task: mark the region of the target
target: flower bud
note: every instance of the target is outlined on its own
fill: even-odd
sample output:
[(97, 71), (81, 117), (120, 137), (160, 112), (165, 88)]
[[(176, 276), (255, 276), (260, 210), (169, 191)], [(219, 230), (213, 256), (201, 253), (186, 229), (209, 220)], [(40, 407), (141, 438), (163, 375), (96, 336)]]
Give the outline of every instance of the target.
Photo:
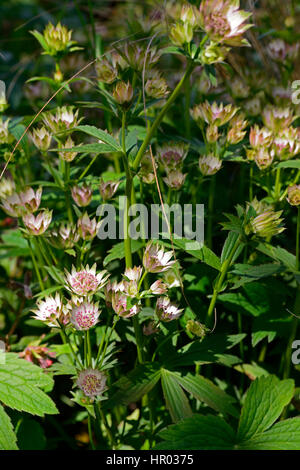
[(35, 146), (41, 151), (46, 151), (49, 149), (51, 142), (52, 137), (48, 130), (43, 126), (41, 128), (33, 129), (31, 134), (31, 138)]
[(218, 158), (210, 154), (205, 156), (200, 157), (199, 162), (199, 166), (201, 173), (205, 176), (209, 176), (213, 175), (218, 172), (221, 168), (222, 164), (222, 161)]
[(209, 125), (206, 130), (206, 136), (207, 140), (209, 143), (213, 143), (217, 141), (219, 137), (218, 126), (214, 125)]
[(78, 219), (77, 224), (78, 232), (82, 239), (87, 240), (92, 240), (97, 234), (98, 229), (100, 224), (96, 222), (96, 218), (92, 219), (90, 219), (86, 211), (85, 214)]
[(294, 185), (288, 187), (288, 195), (287, 200), (291, 206), (299, 206), (300, 204), (300, 185)]
[(80, 207), (85, 207), (89, 205), (91, 201), (93, 192), (90, 186), (84, 184), (80, 187), (81, 186), (76, 186), (72, 187), (71, 191), (72, 197), (76, 204)]
[(179, 20), (176, 24), (171, 27), (169, 35), (170, 39), (172, 43), (178, 46), (182, 46), (187, 43), (191, 42), (193, 38), (193, 28), (191, 24), (186, 22), (184, 23), (180, 21)]
[(188, 320), (186, 326), (186, 330), (196, 336), (202, 339), (207, 335), (205, 334), (209, 331), (206, 327), (206, 326), (197, 321), (190, 319), (192, 320)]
[(25, 226), (30, 234), (37, 236), (42, 234), (46, 231), (50, 224), (52, 219), (52, 211), (47, 210), (49, 209), (44, 209), (36, 216), (30, 213), (23, 216), (23, 221)]
[(102, 60), (98, 62), (97, 60), (95, 67), (97, 75), (98, 80), (101, 82), (109, 84), (113, 83), (116, 79), (118, 74), (117, 69), (112, 66), (106, 59)]
[(100, 186), (99, 188), (100, 194), (103, 200), (106, 201), (112, 198), (115, 194), (120, 184), (120, 181), (110, 181), (104, 182), (101, 178), (100, 182)]
[(116, 100), (118, 104), (122, 105), (127, 104), (131, 102), (133, 97), (133, 89), (130, 83), (129, 82), (125, 83), (124, 81), (119, 81), (116, 85), (113, 94), (114, 99)]

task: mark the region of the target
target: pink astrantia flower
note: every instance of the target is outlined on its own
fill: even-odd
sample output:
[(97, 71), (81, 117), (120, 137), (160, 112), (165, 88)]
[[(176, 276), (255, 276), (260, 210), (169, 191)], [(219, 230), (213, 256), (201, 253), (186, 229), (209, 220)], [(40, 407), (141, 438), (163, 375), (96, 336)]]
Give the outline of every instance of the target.
[(27, 188), (23, 191), (18, 193), (14, 193), (7, 197), (3, 199), (1, 207), (7, 214), (13, 217), (18, 217), (27, 213), (35, 212), (39, 208), (41, 200), (42, 192), (42, 188), (40, 187), (35, 191), (31, 188)]
[(267, 105), (262, 112), (262, 118), (265, 126), (274, 132), (278, 132), (283, 128), (289, 127), (296, 118), (293, 114), (293, 111), (288, 107), (278, 107), (270, 105)]
[(183, 310), (178, 308), (174, 303), (172, 303), (168, 297), (160, 297), (157, 299), (156, 308), (156, 313), (159, 319), (162, 321), (168, 322), (177, 319), (181, 315)]
[(163, 272), (170, 268), (175, 262), (170, 260), (173, 255), (173, 251), (166, 252), (157, 244), (152, 243), (154, 242), (149, 242), (146, 247), (144, 253), (143, 259), (143, 263), (145, 270), (151, 273), (156, 273)]
[(232, 119), (238, 110), (239, 109), (231, 104), (224, 106), (223, 102), (219, 104), (214, 101), (211, 105), (207, 100), (205, 102), (195, 106), (191, 111), (191, 116), (196, 122), (201, 124), (202, 121), (204, 121), (208, 124), (216, 126), (221, 126), (225, 124)]
[(167, 176), (163, 178), (164, 181), (168, 187), (174, 190), (178, 190), (181, 189), (185, 181), (187, 174), (183, 174), (180, 170), (174, 170), (176, 171), (171, 171), (167, 173)]
[(71, 311), (70, 321), (74, 326), (76, 330), (87, 330), (95, 326), (98, 321), (99, 316), (101, 312), (98, 307), (98, 303), (95, 304), (88, 302), (83, 301), (77, 304), (79, 305), (74, 305)]
[(213, 175), (219, 171), (221, 169), (222, 165), (222, 161), (217, 157), (211, 154), (209, 154), (199, 158), (199, 166), (201, 173), (205, 176), (209, 176)]
[(78, 378), (76, 383), (79, 388), (83, 391), (86, 396), (93, 398), (100, 395), (105, 391), (106, 387), (106, 378), (105, 374), (96, 369), (89, 368), (79, 372)]
[(273, 136), (271, 131), (267, 128), (263, 127), (264, 128), (259, 128), (259, 127), (256, 123), (250, 130), (249, 139), (251, 146), (255, 148), (260, 147), (268, 147), (272, 142)]
[(201, 26), (205, 31), (211, 40), (217, 43), (222, 43), (234, 46), (248, 45), (248, 43), (243, 37), (244, 32), (252, 26), (244, 23), (251, 15), (251, 13), (239, 9), (240, 4), (240, 0), (202, 0), (200, 7), (200, 20)]
[(45, 323), (51, 327), (59, 326), (59, 322), (64, 324), (68, 323), (69, 319), (69, 315), (68, 311), (64, 306), (61, 299), (60, 295), (57, 293), (55, 297), (51, 296), (46, 297), (45, 300), (37, 300), (37, 309), (32, 310), (34, 314), (34, 318), (41, 321)]
[(86, 211), (83, 216), (78, 219), (77, 223), (78, 231), (82, 239), (87, 240), (92, 240), (96, 235), (100, 225), (101, 224), (97, 222), (96, 218), (90, 219)]
[(58, 248), (62, 248), (67, 249), (72, 248), (79, 240), (79, 234), (75, 225), (68, 223), (62, 223), (59, 227), (51, 231), (49, 239), (50, 243), (54, 246)]
[(143, 268), (140, 266), (135, 266), (132, 268), (128, 268), (126, 269), (124, 274), (124, 278), (130, 281), (133, 281), (138, 282), (140, 279), (142, 275)]
[(112, 198), (116, 192), (120, 184), (120, 181), (110, 181), (104, 182), (101, 178), (100, 182), (100, 186), (99, 188), (100, 194), (104, 201), (108, 200)]
[(184, 143), (172, 142), (164, 145), (158, 149), (157, 154), (160, 162), (164, 168), (168, 171), (174, 171), (181, 168), (184, 160), (188, 152), (188, 145)]
[(27, 229), (32, 235), (37, 235), (35, 236), (42, 234), (46, 231), (50, 224), (52, 219), (52, 211), (47, 210), (49, 209), (43, 209), (36, 217), (32, 214), (25, 214), (23, 217), (23, 221)]
[(151, 284), (150, 289), (149, 289), (152, 294), (159, 295), (165, 294), (167, 291), (167, 287), (165, 283), (161, 280), (158, 280)]
[(66, 282), (66, 288), (75, 294), (81, 296), (85, 296), (93, 294), (97, 291), (103, 288), (106, 283), (108, 279), (109, 275), (106, 270), (101, 271), (100, 273), (96, 274), (96, 263), (90, 269), (88, 265), (84, 268), (79, 271), (78, 272), (73, 265), (71, 273), (66, 272), (65, 280)]
[(85, 207), (89, 205), (91, 201), (92, 197), (92, 192), (93, 194), (91, 187), (85, 184), (81, 186), (76, 186), (72, 187), (71, 192), (72, 197), (76, 204), (80, 207)]
[(119, 316), (123, 318), (129, 318), (136, 315), (140, 312), (141, 308), (140, 303), (132, 304), (131, 299), (122, 289), (123, 286), (119, 284), (114, 286), (112, 290), (112, 307), (115, 313)]

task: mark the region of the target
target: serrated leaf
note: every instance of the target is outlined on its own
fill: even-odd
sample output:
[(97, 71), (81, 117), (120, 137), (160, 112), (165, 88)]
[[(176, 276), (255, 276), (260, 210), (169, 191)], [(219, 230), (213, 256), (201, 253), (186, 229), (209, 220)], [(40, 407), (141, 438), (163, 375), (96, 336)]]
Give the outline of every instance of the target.
[(188, 392), (200, 401), (204, 402), (210, 407), (215, 410), (223, 414), (229, 414), (236, 417), (239, 417), (239, 412), (233, 405), (233, 403), (236, 403), (236, 399), (228, 395), (222, 390), (209, 380), (199, 375), (195, 376), (190, 373), (182, 377), (179, 373), (174, 373), (175, 378), (177, 379), (179, 384)]
[(16, 445), (17, 438), (14, 431), (11, 421), (9, 417), (4, 410), (4, 409), (0, 404), (0, 450), (18, 450), (17, 443)]
[(249, 440), (238, 445), (238, 448), (242, 450), (300, 450), (300, 418), (296, 417), (276, 423), (271, 429), (261, 434), (256, 435)]
[(4, 363), (0, 365), (0, 400), (6, 405), (14, 409), (41, 416), (45, 414), (56, 414), (58, 412), (54, 403), (39, 387), (43, 388), (53, 384), (53, 380), (50, 376), (45, 374), (42, 369), (34, 365), (23, 359), (20, 359), (17, 354), (7, 352), (4, 356)]
[(221, 270), (221, 263), (219, 257), (211, 250), (208, 247), (204, 246), (198, 249), (187, 249), (192, 243), (193, 245), (193, 240), (189, 240), (184, 238), (182, 239), (177, 239), (173, 239), (174, 245), (185, 251), (185, 252), (198, 259), (217, 270)]
[(231, 427), (220, 417), (211, 415), (203, 416), (199, 415), (195, 415), (176, 424), (170, 426), (166, 429), (160, 432), (158, 435), (166, 441), (155, 445), (155, 450), (224, 450), (233, 449), (235, 444), (235, 434)]
[(292, 399), (294, 392), (294, 381), (289, 379), (281, 381), (274, 375), (268, 375), (270, 376), (257, 378), (251, 385), (247, 393), (241, 414), (238, 431), (238, 435), (239, 441), (243, 441), (248, 440), (255, 435), (263, 432), (269, 428), (276, 420), (280, 415), (284, 408)]
[(161, 380), (164, 397), (166, 402), (166, 406), (170, 413), (172, 420), (176, 422), (188, 417), (192, 416), (192, 411), (188, 400), (179, 383), (175, 373), (162, 368), (161, 373)]
[(62, 152), (67, 152), (88, 153), (95, 153), (100, 154), (107, 153), (111, 153), (116, 151), (115, 148), (110, 145), (98, 143), (86, 144), (82, 145), (74, 146), (68, 149), (69, 148), (61, 148), (51, 149), (51, 151)]

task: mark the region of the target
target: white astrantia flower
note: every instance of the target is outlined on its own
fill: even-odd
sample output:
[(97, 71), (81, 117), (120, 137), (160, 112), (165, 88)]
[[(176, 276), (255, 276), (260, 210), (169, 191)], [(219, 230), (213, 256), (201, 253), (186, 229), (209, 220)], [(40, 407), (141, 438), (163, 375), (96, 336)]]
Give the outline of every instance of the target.
[(102, 372), (97, 369), (88, 368), (79, 372), (76, 384), (83, 391), (85, 395), (89, 397), (94, 398), (102, 394), (106, 389), (106, 375)]
[(176, 261), (170, 261), (173, 255), (173, 251), (166, 252), (158, 244), (154, 244), (151, 240), (147, 245), (144, 252), (143, 260), (143, 264), (146, 271), (152, 273), (156, 273), (163, 272), (170, 268)]
[(159, 319), (159, 320), (167, 322), (177, 319), (178, 319), (181, 314), (182, 314), (183, 310), (178, 308), (176, 304), (172, 303), (168, 297), (160, 297), (157, 299), (156, 308), (156, 313)]
[(93, 294), (104, 287), (107, 281), (109, 276), (108, 272), (104, 270), (97, 274), (96, 271), (96, 262), (90, 269), (88, 264), (85, 268), (83, 266), (78, 272), (73, 265), (71, 273), (66, 271), (65, 282), (66, 280), (66, 288), (75, 294), (81, 296), (85, 296)]
[(37, 308), (31, 311), (35, 314), (33, 318), (41, 321), (47, 324), (48, 326), (53, 327), (59, 326), (59, 322), (63, 324), (67, 324), (69, 320), (69, 313), (67, 308), (63, 304), (60, 296), (57, 292), (55, 297), (51, 296), (46, 297), (44, 300), (38, 300), (36, 304)]
[(99, 307), (99, 303), (93, 303), (85, 301), (80, 301), (82, 302), (78, 302), (78, 305), (73, 305), (71, 311), (70, 322), (72, 323), (76, 330), (87, 330), (91, 328), (97, 324), (99, 316), (101, 312), (98, 307)]
[(47, 210), (49, 209), (45, 209), (41, 211), (40, 211), (36, 217), (32, 214), (25, 214), (22, 219), (29, 233), (36, 236), (42, 234), (46, 231), (50, 224), (52, 219), (52, 211)]

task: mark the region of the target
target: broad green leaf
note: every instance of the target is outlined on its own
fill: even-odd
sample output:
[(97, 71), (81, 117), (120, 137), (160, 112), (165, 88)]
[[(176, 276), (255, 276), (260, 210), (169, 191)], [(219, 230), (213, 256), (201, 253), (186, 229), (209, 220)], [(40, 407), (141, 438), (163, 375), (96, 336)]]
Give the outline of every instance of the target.
[(255, 363), (249, 364), (244, 363), (235, 366), (234, 369), (248, 376), (251, 380), (255, 380), (255, 379), (260, 377), (269, 375), (269, 374), (266, 370), (259, 366)]
[(17, 433), (18, 443), (20, 450), (44, 450), (46, 446), (46, 439), (44, 431), (41, 425), (36, 421), (28, 417), (24, 417), (21, 421), (20, 425), (18, 425), (18, 429)]
[(283, 161), (279, 163), (278, 162), (277, 168), (295, 168), (300, 169), (300, 160), (286, 160), (288, 161)]
[(79, 125), (81, 126), (77, 126), (74, 130), (78, 130), (83, 132), (101, 141), (110, 146), (115, 150), (113, 151), (122, 151), (122, 147), (120, 145), (109, 133), (95, 127), (96, 126), (84, 125)]
[[(121, 242), (116, 244), (107, 252), (109, 253), (105, 258), (103, 262), (103, 266), (107, 266), (110, 262), (116, 259), (123, 259), (125, 256), (125, 251), (124, 244), (125, 243)], [(134, 253), (140, 249), (143, 245), (143, 243), (137, 240), (131, 240), (131, 252)]]
[(257, 250), (261, 251), (261, 252), (277, 261), (281, 262), (282, 263), (288, 268), (292, 271), (295, 271), (296, 261), (296, 256), (286, 250), (285, 249), (278, 246), (277, 247), (270, 245), (266, 243), (261, 243), (257, 246)]
[(4, 363), (0, 365), (0, 401), (12, 408), (21, 411), (25, 411), (29, 413), (41, 416), (45, 414), (55, 414), (58, 412), (54, 403), (40, 388), (48, 388), (53, 384), (53, 380), (50, 376), (45, 374), (41, 368), (32, 364), (25, 360), (19, 358), (17, 354), (7, 352), (4, 356)]
[(167, 409), (169, 410), (172, 420), (176, 422), (188, 417), (192, 416), (192, 411), (188, 400), (179, 383), (175, 373), (162, 368), (161, 373), (161, 379), (163, 392), (166, 403)]
[(16, 443), (17, 439), (10, 419), (9, 417), (4, 410), (4, 409), (0, 404), (0, 450), (17, 450), (18, 448)]
[(177, 371), (174, 375), (180, 385), (188, 392), (200, 401), (206, 403), (210, 407), (218, 412), (225, 414), (229, 414), (236, 417), (239, 417), (239, 412), (233, 405), (233, 403), (236, 403), (236, 399), (228, 395), (222, 390), (216, 386), (213, 382), (199, 375), (195, 376), (190, 373), (182, 377)]
[(244, 285), (242, 292), (230, 292), (218, 295), (218, 301), (226, 303), (231, 310), (241, 312), (245, 311), (254, 316), (257, 317), (269, 311), (270, 307), (271, 300), (269, 297), (267, 288), (262, 284), (258, 282), (252, 282), (254, 283)]
[(169, 357), (163, 358), (166, 367), (174, 368), (178, 366), (189, 366), (197, 363), (201, 364), (216, 362), (222, 362), (226, 351), (238, 344), (247, 334), (230, 335), (214, 334), (205, 337), (203, 341), (196, 340), (179, 349), (173, 357)]
[(201, 248), (193, 250), (194, 249), (189, 249), (189, 245), (193, 244), (193, 240), (183, 239), (176, 239), (176, 237), (173, 241), (175, 246), (176, 246), (183, 250), (192, 256), (198, 259), (217, 270), (221, 270), (221, 263), (219, 257), (211, 250), (208, 247), (204, 246)]
[(127, 404), (138, 401), (142, 396), (150, 392), (150, 391), (156, 384), (159, 381), (161, 374), (159, 365), (151, 364), (144, 364), (139, 366), (128, 374), (117, 381), (114, 386), (119, 390), (104, 404), (110, 406), (116, 403), (120, 403)]
[(246, 283), (252, 282), (282, 272), (284, 269), (282, 265), (273, 263), (275, 264), (268, 264), (258, 265), (254, 266), (246, 264), (236, 264), (231, 271), (232, 274), (239, 276), (238, 280), (234, 282), (234, 288), (240, 287), (242, 285)]
[(284, 408), (292, 399), (294, 392), (294, 381), (289, 379), (281, 381), (275, 376), (269, 375), (270, 376), (257, 378), (251, 385), (247, 393), (241, 414), (238, 431), (238, 435), (239, 441), (245, 441), (266, 430), (273, 424), (280, 415)]
[(221, 417), (210, 415), (203, 416), (199, 415), (195, 415), (176, 424), (170, 426), (166, 429), (160, 432), (159, 435), (165, 441), (156, 445), (155, 449), (160, 450), (226, 450), (233, 449), (235, 445), (235, 435), (232, 429)]
[(258, 434), (246, 441), (238, 445), (238, 448), (244, 450), (300, 450), (300, 418), (297, 417), (278, 422), (270, 429), (262, 434)]

